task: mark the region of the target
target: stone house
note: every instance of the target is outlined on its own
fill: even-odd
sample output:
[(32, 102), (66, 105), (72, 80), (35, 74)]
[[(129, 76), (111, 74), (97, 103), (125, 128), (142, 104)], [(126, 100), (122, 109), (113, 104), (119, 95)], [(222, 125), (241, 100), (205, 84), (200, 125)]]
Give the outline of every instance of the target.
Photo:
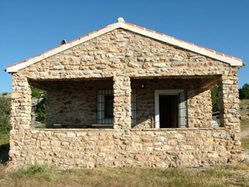
[[(117, 22), (73, 41), (64, 44), (37, 56), (18, 63), (7, 68), (7, 72), (11, 73), (13, 82), (10, 142), (10, 165), (15, 168), (25, 164), (44, 164), (53, 165), (61, 169), (123, 166), (132, 167), (173, 167), (178, 165), (191, 166), (202, 166), (220, 164), (239, 161), (241, 152), (240, 147), (240, 131), (238, 85), (237, 71), (244, 64), (240, 59), (173, 38), (169, 36), (128, 23), (121, 18)], [(46, 128), (33, 128), (31, 124), (31, 85), (47, 91), (49, 102), (47, 113)], [(220, 127), (212, 128), (212, 106), (210, 89), (218, 83), (221, 85), (220, 94), (222, 99), (221, 104)]]

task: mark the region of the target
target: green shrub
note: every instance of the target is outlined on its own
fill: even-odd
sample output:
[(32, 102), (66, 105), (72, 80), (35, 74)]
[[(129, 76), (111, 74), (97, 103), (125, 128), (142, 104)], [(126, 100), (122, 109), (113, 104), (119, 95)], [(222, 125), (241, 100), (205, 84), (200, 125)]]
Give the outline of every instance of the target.
[(2, 93), (3, 96), (6, 96), (10, 93), (7, 92)]
[(221, 85), (219, 84), (218, 84), (212, 88), (211, 91), (212, 107), (212, 112), (214, 113), (220, 111), (221, 107), (220, 105), (221, 103), (220, 104), (219, 92), (218, 94)]
[(48, 105), (48, 101), (47, 92), (38, 88), (32, 86), (31, 89), (32, 93), (31, 94), (32, 98), (38, 98), (39, 100), (38, 104), (35, 107), (36, 121), (38, 121), (44, 123), (46, 122), (46, 108)]
[(36, 105), (35, 112), (37, 116), (36, 120), (40, 122), (45, 123), (46, 121), (46, 107), (48, 106), (48, 102), (47, 93), (43, 93), (40, 98), (42, 100)]
[(41, 89), (31, 86), (31, 96), (35, 98), (40, 98), (42, 95), (44, 91), (41, 90)]
[(45, 166), (41, 166), (36, 164), (37, 165), (33, 165), (22, 168), (14, 172), (13, 173), (13, 177), (21, 179), (19, 178), (21, 178), (33, 176), (38, 175), (40, 175), (45, 174), (50, 172), (49, 168)]
[(11, 103), (11, 102), (10, 98), (6, 97), (0, 97), (0, 133), (7, 134), (10, 130), (11, 129), (10, 120)]

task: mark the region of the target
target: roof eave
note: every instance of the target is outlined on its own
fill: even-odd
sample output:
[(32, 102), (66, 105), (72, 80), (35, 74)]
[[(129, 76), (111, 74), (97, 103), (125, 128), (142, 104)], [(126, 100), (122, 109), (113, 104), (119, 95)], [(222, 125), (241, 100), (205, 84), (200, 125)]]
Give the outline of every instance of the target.
[(107, 25), (107, 26), (92, 33), (88, 33), (88, 34), (72, 41), (65, 44), (59, 46), (55, 48), (41, 54), (29, 59), (27, 59), (16, 64), (8, 67), (7, 66), (6, 71), (9, 73), (13, 73), (18, 71), (34, 63), (49, 57), (63, 51), (82, 43), (99, 36), (113, 30), (118, 28), (121, 27), (121, 23), (115, 23), (113, 24)]
[(243, 62), (242, 59), (241, 59), (223, 54), (210, 49), (205, 48), (195, 45), (191, 43), (186, 42), (164, 34), (158, 33), (154, 31), (149, 30), (132, 24), (124, 24), (122, 28), (126, 29), (139, 34), (158, 40), (178, 47), (209, 57), (216, 59), (229, 64), (232, 66), (243, 66)]

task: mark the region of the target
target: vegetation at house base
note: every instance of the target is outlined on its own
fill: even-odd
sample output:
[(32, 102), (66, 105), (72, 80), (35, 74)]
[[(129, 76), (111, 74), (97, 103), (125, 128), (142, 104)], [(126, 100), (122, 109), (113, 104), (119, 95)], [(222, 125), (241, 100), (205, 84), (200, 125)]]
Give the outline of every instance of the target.
[[(11, 128), (10, 121), (11, 101), (10, 96), (8, 93), (4, 93), (0, 95), (0, 165), (8, 160), (9, 142), (9, 132)], [(1, 187), (1, 182), (0, 185)], [(1, 177), (0, 179), (1, 181)]]
[(185, 168), (181, 167), (177, 168), (167, 168), (163, 169), (159, 168), (104, 168), (84, 169), (61, 171), (45, 166), (34, 165), (20, 169), (10, 173), (3, 172), (4, 166), (0, 166), (0, 186), (20, 186), (18, 187), (35, 186), (45, 187), (50, 186), (88, 186), (119, 187), (125, 186), (129, 187), (136, 186), (144, 186), (185, 187), (201, 187), (203, 186), (208, 187), (245, 186), (249, 185), (249, 163), (239, 163), (241, 164), (206, 168)]

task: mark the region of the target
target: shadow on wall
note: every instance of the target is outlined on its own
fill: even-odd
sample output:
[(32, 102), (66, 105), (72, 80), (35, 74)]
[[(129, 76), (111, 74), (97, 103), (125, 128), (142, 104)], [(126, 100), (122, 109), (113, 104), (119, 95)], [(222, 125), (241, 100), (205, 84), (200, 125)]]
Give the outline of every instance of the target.
[(9, 144), (4, 144), (0, 145), (0, 164), (5, 164), (9, 159), (9, 148), (10, 148)]
[[(218, 96), (218, 89), (216, 89), (215, 98), (216, 103), (213, 103), (213, 98), (206, 97), (210, 93), (206, 92), (210, 90), (214, 87), (217, 88), (217, 83), (219, 83), (221, 78), (220, 76), (201, 76), (188, 79), (190, 78), (178, 78), (180, 77), (173, 78), (157, 79), (153, 78), (149, 79), (150, 78), (137, 79), (135, 78), (131, 79), (131, 84), (132, 90), (136, 90), (136, 105), (135, 109), (136, 117), (136, 123), (131, 126), (134, 128), (154, 128), (155, 104), (155, 90), (180, 89), (184, 89), (186, 92), (187, 101), (188, 103), (187, 108), (191, 114), (188, 120), (190, 127), (211, 127), (211, 123), (212, 117), (211, 109), (205, 106), (206, 101), (209, 105), (212, 103), (212, 109), (214, 112), (214, 106), (216, 106), (215, 111), (221, 110), (222, 105), (217, 103), (221, 102), (221, 97)], [(220, 126), (216, 121), (217, 125), (218, 128)], [(206, 121), (206, 124), (203, 124), (203, 121)], [(201, 108), (195, 108), (199, 106)], [(208, 120), (202, 120), (206, 118)], [(195, 121), (194, 123), (191, 121)]]

